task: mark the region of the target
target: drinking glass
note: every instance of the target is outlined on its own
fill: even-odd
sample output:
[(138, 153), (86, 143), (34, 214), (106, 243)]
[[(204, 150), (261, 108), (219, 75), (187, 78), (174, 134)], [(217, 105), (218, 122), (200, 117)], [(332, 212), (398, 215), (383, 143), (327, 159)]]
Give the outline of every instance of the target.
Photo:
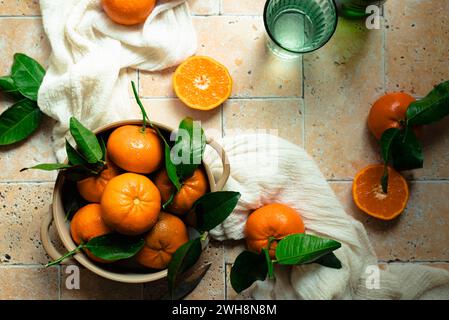
[(268, 42), (268, 47), (277, 55), (284, 58), (294, 58), (302, 54), (316, 50), (325, 45), (330, 39), (334, 33), (337, 25), (337, 13), (336, 6), (333, 0), (267, 0), (264, 11), (264, 24), (269, 37)]

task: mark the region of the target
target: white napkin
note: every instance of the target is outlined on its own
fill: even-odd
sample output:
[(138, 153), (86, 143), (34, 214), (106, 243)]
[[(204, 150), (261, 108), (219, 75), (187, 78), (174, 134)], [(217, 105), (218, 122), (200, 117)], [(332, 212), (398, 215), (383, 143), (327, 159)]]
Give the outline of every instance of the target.
[(136, 106), (132, 106), (129, 94), (130, 83), (126, 68), (133, 68), (151, 71), (160, 70), (178, 64), (197, 50), (197, 38), (185, 0), (159, 0), (157, 5), (144, 24), (132, 27), (119, 25), (111, 21), (102, 10), (100, 0), (40, 0), (40, 4), (45, 31), (51, 44), (52, 52), (47, 73), (39, 92), (38, 103), (43, 112), (58, 121), (54, 131), (54, 145), (59, 162), (65, 159), (64, 138), (68, 132), (68, 125), (71, 115), (76, 117), (91, 130), (114, 121), (138, 117)]
[[(346, 213), (315, 163), (303, 149), (284, 140), (271, 135), (260, 134), (256, 135), (242, 135), (226, 137), (221, 142), (230, 159), (231, 176), (224, 190), (239, 191), (242, 195), (237, 207), (228, 219), (210, 233), (213, 238), (220, 240), (244, 238), (244, 228), (248, 215), (257, 208), (270, 203), (283, 203), (296, 209), (303, 219), (308, 233), (337, 240), (343, 244), (335, 253), (342, 263), (343, 268), (338, 270), (324, 267), (314, 264), (301, 266), (276, 268), (276, 280), (259, 281), (252, 289), (252, 296), (257, 299), (405, 299), (430, 298), (449, 299), (449, 272), (441, 269), (416, 265), (390, 265), (384, 270), (377, 269), (377, 258), (362, 224), (354, 219)], [(217, 179), (221, 173), (221, 161), (212, 150), (207, 149), (205, 160), (210, 166)]]

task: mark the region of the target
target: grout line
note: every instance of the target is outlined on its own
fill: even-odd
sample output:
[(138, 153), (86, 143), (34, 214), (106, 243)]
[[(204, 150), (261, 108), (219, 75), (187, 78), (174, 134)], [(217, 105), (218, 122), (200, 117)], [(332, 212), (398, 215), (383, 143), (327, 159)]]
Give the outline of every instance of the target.
[(61, 289), (62, 283), (62, 269), (61, 265), (56, 266), (58, 267), (58, 300), (61, 300), (62, 296), (62, 287)]
[(43, 269), (54, 268), (58, 268), (58, 266), (55, 266), (47, 267), (43, 264), (7, 264), (1, 263), (0, 265), (0, 269), (13, 268), (18, 269), (22, 268), (23, 269)]
[(387, 64), (386, 60), (387, 46), (387, 37), (386, 20), (384, 8), (382, 5), (383, 20), (382, 21), (383, 25), (382, 32), (382, 49), (383, 69), (383, 88), (384, 92), (387, 92)]
[(31, 185), (48, 184), (50, 183), (51, 184), (56, 182), (56, 180), (51, 180), (33, 181), (29, 181), (25, 180), (21, 181), (17, 181), (11, 180), (13, 181), (6, 180), (4, 181), (0, 181), (0, 185), (9, 185), (16, 184), (22, 185), (27, 184)]
[(33, 19), (37, 18), (42, 19), (42, 15), (0, 15), (0, 20), (5, 19)]

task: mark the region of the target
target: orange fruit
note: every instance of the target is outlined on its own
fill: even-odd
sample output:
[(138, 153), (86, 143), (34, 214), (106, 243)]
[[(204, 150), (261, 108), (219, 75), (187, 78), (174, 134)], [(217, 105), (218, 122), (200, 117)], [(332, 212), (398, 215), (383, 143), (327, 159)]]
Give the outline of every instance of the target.
[(150, 179), (142, 175), (131, 173), (125, 173), (110, 180), (105, 189), (101, 200), (102, 216), (105, 223), (117, 232), (127, 235), (136, 235), (144, 233), (153, 227), (157, 220), (161, 207), (161, 199), (159, 191)]
[(157, 0), (102, 0), (102, 5), (104, 10), (109, 17), (115, 22), (119, 24), (126, 25), (132, 25), (139, 24), (145, 22), (148, 16), (150, 15), (154, 8)]
[(173, 84), (176, 95), (188, 106), (195, 109), (204, 110), (210, 110), (220, 105), (229, 98), (232, 90), (232, 79), (226, 67), (209, 57), (201, 56), (192, 56), (182, 63), (176, 70), (173, 77)]
[(174, 252), (189, 240), (187, 229), (182, 220), (175, 216), (161, 211), (158, 221), (155, 225), (144, 237), (145, 243), (141, 251), (137, 254), (136, 259), (143, 266), (154, 269), (165, 269), (170, 261)]
[[(104, 222), (102, 218), (102, 212), (100, 204), (88, 204), (76, 212), (71, 221), (70, 229), (72, 238), (74, 242), (78, 245), (89, 242), (91, 239), (111, 233), (113, 230), (107, 226)], [(84, 250), (89, 257), (90, 258), (95, 261), (104, 263), (109, 262), (102, 259), (95, 257), (89, 250), (85, 249)]]
[(392, 168), (388, 167), (389, 174), (388, 189), (387, 193), (383, 192), (381, 184), (381, 178), (384, 172), (384, 165), (377, 164), (368, 166), (359, 172), (354, 179), (352, 191), (353, 198), (355, 203), (359, 209), (372, 216), (384, 220), (392, 220), (403, 212), (407, 204), (409, 197), (409, 189), (405, 178)]
[(135, 125), (126, 125), (118, 128), (113, 131), (110, 136), (107, 143), (107, 147), (109, 158), (118, 166), (126, 171), (145, 174), (148, 174), (158, 169), (162, 165), (164, 151), (161, 140), (155, 131), (147, 127), (144, 134), (141, 130), (143, 127)]
[[(182, 215), (188, 213), (191, 209), (194, 203), (208, 191), (208, 181), (206, 175), (202, 169), (196, 169), (191, 177), (185, 180), (181, 188), (174, 197), (173, 201), (167, 208), (168, 211), (176, 214)], [(158, 172), (154, 180), (155, 183), (160, 192), (162, 200), (162, 203), (166, 203), (170, 198), (171, 194), (176, 190), (171, 182), (165, 169)]]
[(119, 174), (119, 170), (115, 165), (111, 164), (107, 164), (104, 170), (97, 176), (87, 178), (77, 182), (77, 189), (80, 194), (86, 201), (96, 203), (100, 203), (102, 195), (106, 185), (111, 179)]
[[(373, 135), (379, 140), (385, 131), (391, 128), (402, 128), (405, 124), (407, 110), (410, 104), (416, 101), (413, 97), (405, 93), (397, 93), (390, 93), (383, 96), (375, 102), (370, 111), (368, 119), (368, 126)], [(419, 126), (415, 131), (419, 136)]]
[[(257, 252), (261, 252), (263, 248), (267, 248), (271, 237), (279, 240), (290, 234), (304, 233), (305, 229), (303, 221), (299, 214), (293, 209), (285, 205), (276, 203), (274, 204), (270, 204), (256, 210), (249, 216), (245, 226), (246, 242), (248, 249)], [(270, 256), (274, 259), (277, 241), (273, 241), (269, 249)]]

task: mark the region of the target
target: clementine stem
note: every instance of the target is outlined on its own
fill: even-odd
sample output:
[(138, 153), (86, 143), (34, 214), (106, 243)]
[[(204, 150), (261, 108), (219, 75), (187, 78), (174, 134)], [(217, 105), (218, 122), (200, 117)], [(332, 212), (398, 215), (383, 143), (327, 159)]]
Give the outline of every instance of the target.
[(139, 105), (140, 109), (142, 114), (143, 120), (142, 132), (145, 133), (147, 123), (147, 119), (151, 127), (153, 127), (153, 126), (150, 120), (139, 97), (134, 81), (131, 81), (133, 92), (138, 105)]
[(73, 250), (65, 254), (61, 257), (53, 261), (46, 264), (45, 267), (48, 267), (59, 264), (66, 259), (74, 255), (80, 251), (85, 245), (83, 244), (81, 244)]

